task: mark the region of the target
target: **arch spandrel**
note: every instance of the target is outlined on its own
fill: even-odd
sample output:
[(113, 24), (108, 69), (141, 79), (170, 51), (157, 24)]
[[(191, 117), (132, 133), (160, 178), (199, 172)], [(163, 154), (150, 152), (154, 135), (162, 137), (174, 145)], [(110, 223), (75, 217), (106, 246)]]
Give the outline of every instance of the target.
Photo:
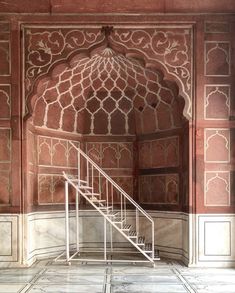
[[(109, 45), (116, 51), (127, 55), (129, 54), (139, 56), (140, 60), (144, 61), (145, 67), (154, 66), (162, 71), (165, 79), (176, 82), (179, 89), (179, 94), (185, 99), (184, 116), (190, 120), (192, 117), (192, 29), (188, 26), (181, 26), (173, 27), (166, 25), (161, 25), (160, 27), (146, 28), (116, 28), (110, 32), (109, 39)], [(74, 55), (84, 52), (88, 52), (99, 46), (106, 44), (107, 38), (105, 31), (100, 29), (100, 27), (94, 28), (87, 27), (82, 29), (76, 27), (58, 27), (58, 28), (47, 26), (45, 28), (29, 27), (24, 30), (25, 54), (25, 68), (24, 73), (25, 83), (24, 92), (26, 100), (31, 99), (36, 84), (41, 77), (49, 74), (50, 69), (56, 66), (56, 64), (63, 63)], [(25, 114), (30, 110), (26, 108)], [(25, 104), (28, 105), (28, 100)]]

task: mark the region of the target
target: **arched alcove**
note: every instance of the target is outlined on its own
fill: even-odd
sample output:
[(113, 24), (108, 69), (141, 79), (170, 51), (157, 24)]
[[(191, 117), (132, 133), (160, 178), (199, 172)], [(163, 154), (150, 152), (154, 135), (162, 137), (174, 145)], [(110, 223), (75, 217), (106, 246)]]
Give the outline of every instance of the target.
[(171, 210), (184, 210), (188, 189), (187, 184), (183, 184), (183, 178), (188, 175), (187, 145), (188, 135), (188, 123), (183, 114), (185, 104), (184, 99), (180, 96), (177, 84), (173, 81), (165, 80), (163, 72), (134, 55), (124, 55), (109, 47), (99, 47), (88, 53), (77, 54), (66, 63), (59, 64), (52, 69), (47, 76), (42, 77), (35, 85), (34, 94), (28, 100), (28, 106), (30, 117), (27, 121), (27, 140), (28, 150), (33, 149), (32, 159), (29, 163), (29, 168), (34, 179), (29, 180), (27, 194), (33, 194), (32, 205), (42, 206), (49, 205), (54, 206), (63, 202), (63, 189), (62, 170), (65, 169), (72, 173), (76, 172), (76, 156), (68, 141), (73, 140), (79, 146), (132, 196), (140, 203), (150, 209)]

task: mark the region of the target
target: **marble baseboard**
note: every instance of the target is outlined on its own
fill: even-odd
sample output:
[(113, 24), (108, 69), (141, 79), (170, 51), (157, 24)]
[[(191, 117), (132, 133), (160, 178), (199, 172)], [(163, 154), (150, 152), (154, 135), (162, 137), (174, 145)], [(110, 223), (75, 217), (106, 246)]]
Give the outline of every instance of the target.
[[(19, 215), (5, 215), (0, 217), (0, 235), (2, 240), (0, 248), (0, 266), (30, 266), (35, 260), (55, 256), (65, 250), (65, 213), (60, 211), (58, 212), (40, 212), (28, 214), (23, 216)], [(188, 253), (184, 248), (184, 238), (188, 237), (183, 233), (184, 229), (183, 227), (187, 222), (187, 215), (182, 213), (149, 211), (155, 222), (155, 245), (162, 255), (168, 255), (173, 258), (178, 259)], [(98, 249), (103, 247), (103, 218), (96, 212), (92, 210), (88, 211), (81, 211), (80, 215), (79, 236), (80, 234), (81, 247)], [(118, 233), (113, 233), (113, 242), (115, 248), (132, 249), (131, 245)], [(70, 240), (73, 246), (75, 242), (75, 214), (71, 211), (70, 218)], [(149, 225), (141, 217), (140, 224), (145, 234), (147, 241), (151, 232)], [(133, 221), (133, 213), (129, 211), (128, 215), (130, 224)], [(109, 226), (107, 226), (107, 241), (110, 241), (110, 233)]]
[[(65, 249), (65, 217), (64, 212), (37, 212), (25, 216), (26, 229), (25, 230), (26, 238), (25, 257), (24, 257), (28, 264), (34, 262), (34, 260), (58, 254)], [(188, 217), (185, 213), (169, 212), (164, 212), (148, 211), (155, 221), (155, 245), (163, 256), (169, 255), (171, 257), (177, 259), (187, 258), (188, 252), (187, 248), (185, 244), (187, 237), (183, 232), (187, 225)], [(89, 249), (99, 249), (103, 247), (103, 241), (104, 237), (103, 232), (103, 218), (96, 212), (91, 210), (89, 211), (80, 211), (80, 218), (79, 232), (80, 237), (81, 247)], [(131, 248), (131, 245), (120, 235), (113, 232), (113, 243), (115, 248)], [(73, 245), (75, 242), (75, 216), (74, 212), (71, 212), (70, 217), (70, 240)], [(151, 234), (148, 223), (145, 223), (143, 218), (140, 218), (140, 227), (146, 232), (145, 236), (147, 240)], [(133, 222), (133, 213), (129, 211), (128, 215), (129, 219), (128, 223)], [(107, 241), (110, 242), (110, 228), (107, 224)]]
[[(161, 256), (182, 260), (185, 264), (190, 266), (211, 267), (235, 267), (235, 226), (235, 215), (215, 215), (211, 214), (193, 215), (189, 215), (177, 212), (167, 212), (149, 211), (149, 214), (153, 217), (155, 225), (155, 246), (160, 252)], [(4, 214), (0, 215), (0, 267), (6, 267), (27, 266), (32, 264), (35, 260), (55, 256), (65, 250), (65, 217), (64, 212), (39, 212), (26, 215)], [(89, 249), (99, 249), (103, 247), (103, 219), (94, 211), (81, 211), (80, 218), (80, 233), (81, 247)], [(123, 237), (113, 233), (114, 248), (120, 248), (129, 249), (130, 245)], [(73, 245), (75, 242), (75, 214), (71, 211), (70, 224), (70, 240)], [(145, 236), (148, 242), (150, 231), (150, 226), (141, 217), (140, 222), (141, 227), (145, 232)], [(133, 220), (133, 212), (128, 213), (130, 224)], [(107, 240), (110, 240), (109, 226), (107, 229), (108, 233)]]
[[(37, 259), (41, 259), (57, 255), (65, 249), (65, 221), (64, 212), (38, 212), (22, 216), (14, 215), (1, 217), (1, 221), (5, 224), (0, 226), (0, 230), (2, 234), (2, 238), (5, 239), (2, 245), (1, 266), (5, 260), (5, 266), (9, 266), (11, 262), (15, 262), (20, 263), (19, 256), (22, 250), (24, 255), (20, 265), (31, 265)], [(163, 256), (168, 255), (176, 259), (180, 259), (184, 254), (183, 243), (183, 225), (187, 220), (187, 215), (180, 213), (170, 213), (149, 211), (154, 220), (156, 233), (155, 242), (157, 248)], [(97, 249), (102, 248), (103, 238), (103, 219), (94, 211), (82, 211), (80, 219), (80, 232), (81, 246), (85, 248), (92, 248)], [(116, 233), (113, 233), (114, 248), (122, 248), (126, 249), (131, 248), (130, 244), (121, 236)], [(71, 243), (75, 243), (75, 214), (71, 211), (70, 226), (70, 237)], [(141, 219), (140, 224), (146, 231), (145, 237), (148, 239), (148, 225)], [(20, 241), (21, 229), (24, 231), (24, 241)], [(132, 212), (129, 212), (129, 222), (133, 221)], [(107, 231), (108, 233), (107, 240), (110, 241), (110, 232), (108, 226)], [(10, 248), (7, 243), (12, 243)]]

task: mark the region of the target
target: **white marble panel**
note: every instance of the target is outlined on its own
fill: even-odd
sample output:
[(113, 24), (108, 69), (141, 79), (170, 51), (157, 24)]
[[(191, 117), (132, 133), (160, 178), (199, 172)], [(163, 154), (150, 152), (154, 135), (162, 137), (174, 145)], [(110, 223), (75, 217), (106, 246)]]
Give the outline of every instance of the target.
[(0, 240), (1, 238), (0, 247), (0, 255), (3, 256), (11, 256), (12, 246), (11, 244), (12, 240), (12, 222), (10, 221), (0, 221)]
[(184, 213), (176, 212), (159, 212), (155, 211), (150, 213), (154, 220), (155, 224), (155, 244), (160, 252), (160, 256), (163, 256), (177, 259), (181, 259), (187, 264), (188, 255), (187, 250), (188, 252), (188, 241), (187, 243), (188, 235), (188, 215)]
[(198, 215), (197, 217), (198, 233), (197, 231), (198, 253), (198, 265), (205, 266), (235, 266), (235, 248), (233, 244), (235, 240), (235, 215), (209, 215)]
[[(64, 212), (52, 212), (48, 213), (42, 212), (44, 213), (36, 213), (28, 215), (27, 224), (27, 245), (28, 243), (27, 252), (27, 259), (28, 261), (32, 258), (39, 256), (48, 256), (58, 254), (65, 249), (65, 219)], [(73, 245), (75, 237), (74, 230), (75, 232), (74, 217), (74, 212), (70, 219), (70, 240)]]
[[(2, 266), (3, 262), (13, 262), (17, 262), (19, 257), (19, 233), (20, 235), (19, 226), (19, 216), (17, 215), (1, 215), (0, 218), (0, 240), (1, 238), (0, 245), (0, 262), (2, 262), (0, 266)], [(6, 263), (4, 265), (5, 267)]]
[(166, 219), (159, 218), (156, 222), (156, 233), (155, 240), (157, 244), (157, 245), (165, 247), (174, 248), (182, 248), (182, 221), (180, 220), (170, 219)]
[(90, 214), (82, 214), (81, 218), (80, 219), (80, 227), (82, 234), (82, 242), (85, 247), (94, 246), (94, 244), (98, 245), (103, 242), (104, 236), (104, 232), (103, 234), (104, 228), (104, 221), (102, 217), (96, 212), (90, 212)]
[(205, 255), (211, 255), (230, 256), (231, 254), (231, 223), (230, 221), (218, 222), (212, 222), (208, 221), (210, 222), (205, 222), (205, 252), (204, 250)]

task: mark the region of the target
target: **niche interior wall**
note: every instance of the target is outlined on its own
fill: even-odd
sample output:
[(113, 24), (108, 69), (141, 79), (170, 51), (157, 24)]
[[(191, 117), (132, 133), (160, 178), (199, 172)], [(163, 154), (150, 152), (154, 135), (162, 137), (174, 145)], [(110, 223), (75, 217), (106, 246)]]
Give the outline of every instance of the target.
[[(26, 48), (25, 69), (25, 79), (28, 85), (25, 89), (26, 101), (26, 118), (31, 116), (28, 122), (31, 128), (30, 132), (29, 148), (34, 152), (28, 161), (30, 175), (34, 176), (36, 170), (36, 180), (30, 180), (30, 191), (35, 185), (37, 190), (28, 194), (34, 194), (34, 200), (39, 206), (63, 202), (63, 180), (61, 176), (61, 168), (69, 168), (71, 172), (76, 172), (76, 155), (71, 145), (66, 142), (69, 136), (80, 143), (82, 148), (102, 167), (131, 195), (143, 204), (152, 204), (161, 208), (181, 210), (183, 206), (182, 196), (183, 192), (182, 176), (184, 135), (188, 136), (186, 126), (187, 117), (191, 116), (191, 93), (192, 89), (191, 62), (191, 49), (192, 36), (190, 26), (174, 28), (172, 32), (166, 28), (145, 30), (115, 29), (111, 27), (100, 27), (83, 30), (76, 27), (68, 28), (62, 26), (58, 28), (50, 27), (45, 28), (25, 27), (24, 32)], [(139, 47), (131, 38), (141, 39), (142, 35), (150, 37)], [(158, 37), (163, 38), (162, 47), (150, 48)], [(174, 64), (174, 58), (179, 58), (178, 62)], [(188, 168), (186, 165), (184, 169), (187, 175)], [(129, 38), (125, 39), (126, 34), (130, 34)], [(184, 152), (187, 158), (187, 147)], [(37, 65), (39, 58), (42, 63)]]

